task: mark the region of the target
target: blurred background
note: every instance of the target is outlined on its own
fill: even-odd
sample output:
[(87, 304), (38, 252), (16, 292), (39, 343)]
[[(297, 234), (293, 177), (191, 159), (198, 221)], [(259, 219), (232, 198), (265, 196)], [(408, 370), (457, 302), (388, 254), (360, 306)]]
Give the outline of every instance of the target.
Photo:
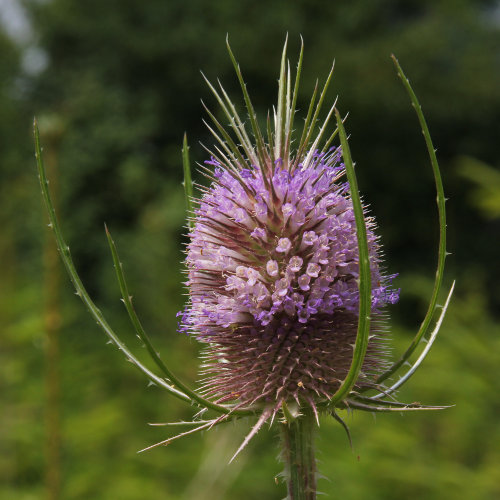
[(436, 264), (438, 228), (432, 176), (420, 128), (388, 56), (395, 52), (420, 98), (440, 160), (448, 201), (449, 256), (445, 286), (457, 279), (456, 293), (438, 340), (427, 361), (400, 394), (401, 401), (457, 405), (443, 412), (381, 415), (345, 415), (353, 436), (353, 452), (340, 426), (324, 417), (317, 441), (321, 478), (318, 488), (333, 499), (500, 499), (500, 268), (498, 264), (500, 217), (500, 2), (491, 0), (352, 0), (348, 2), (298, 1), (109, 0), (0, 0), (0, 498), (5, 499), (270, 499), (283, 498), (286, 489), (273, 478), (280, 472), (276, 432), (263, 429), (233, 464), (226, 465), (251, 422), (242, 422), (141, 454), (135, 452), (170, 435), (167, 430), (146, 423), (190, 419), (191, 410), (151, 385), (111, 346), (86, 313), (57, 260), (37, 184), (31, 127), (34, 114), (39, 119), (46, 162), (63, 229), (84, 282), (117, 331), (143, 356), (122, 307), (103, 228), (106, 221), (117, 243), (138, 312), (162, 356), (187, 382), (196, 383), (198, 344), (176, 331), (176, 312), (183, 308), (182, 268), (185, 214), (180, 147), (185, 130), (189, 136), (192, 160), (203, 162), (206, 158), (199, 141), (211, 146), (200, 98), (216, 108), (199, 70), (213, 80), (219, 77), (242, 110), (242, 100), (224, 43), (227, 32), (261, 119), (275, 102), (281, 47), (288, 31), (291, 65), (295, 68), (302, 34), (306, 46), (298, 116), (303, 119), (317, 76), (323, 82), (334, 58), (337, 63), (329, 101), (340, 95), (339, 109), (350, 114), (346, 124), (364, 198), (377, 218), (390, 273), (400, 273), (395, 285), (402, 288), (402, 301), (391, 309), (395, 354), (404, 351), (425, 313)]

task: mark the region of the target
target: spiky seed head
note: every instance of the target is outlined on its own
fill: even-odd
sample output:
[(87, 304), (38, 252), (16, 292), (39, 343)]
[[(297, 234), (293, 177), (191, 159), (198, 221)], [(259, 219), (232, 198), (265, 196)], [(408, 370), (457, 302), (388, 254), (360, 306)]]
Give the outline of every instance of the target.
[[(205, 162), (212, 171), (212, 183), (204, 192), (196, 209), (187, 252), (188, 285), (190, 301), (184, 312), (180, 327), (205, 344), (202, 389), (206, 395), (218, 402), (233, 402), (239, 405), (264, 407), (274, 413), (287, 401), (314, 408), (333, 395), (349, 370), (357, 331), (359, 302), (358, 281), (359, 260), (355, 220), (347, 182), (343, 181), (344, 172), (341, 148), (318, 149), (318, 141), (311, 141), (315, 149), (306, 150), (302, 141), (296, 153), (290, 153), (292, 105), (282, 72), (279, 101), (287, 103), (287, 110), (275, 113), (274, 145), (266, 145), (259, 151), (258, 146), (250, 145), (243, 123), (236, 114), (229, 111), (232, 126), (243, 146), (232, 146), (219, 139), (224, 148)], [(380, 264), (380, 249), (373, 218), (366, 218), (372, 282), (372, 324), (369, 346), (357, 387), (363, 387), (386, 367), (386, 337), (383, 318), (384, 305), (397, 301), (398, 293), (390, 287), (392, 276), (384, 276)]]

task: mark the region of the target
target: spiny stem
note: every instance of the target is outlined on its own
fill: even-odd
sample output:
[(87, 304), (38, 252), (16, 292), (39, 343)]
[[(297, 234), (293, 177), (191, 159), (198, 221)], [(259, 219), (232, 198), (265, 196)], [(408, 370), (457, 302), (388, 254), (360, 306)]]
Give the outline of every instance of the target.
[(282, 458), (285, 464), (285, 468), (284, 475), (286, 479), (287, 487), (287, 500), (316, 500), (316, 465), (314, 445), (314, 438), (316, 426), (314, 416), (310, 413), (286, 422), (280, 425), (281, 429), (282, 447)]

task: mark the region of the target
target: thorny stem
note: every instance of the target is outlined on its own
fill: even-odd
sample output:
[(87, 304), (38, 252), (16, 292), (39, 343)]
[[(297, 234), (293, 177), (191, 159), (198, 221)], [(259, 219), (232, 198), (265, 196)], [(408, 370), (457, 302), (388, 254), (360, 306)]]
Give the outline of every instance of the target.
[(285, 464), (284, 476), (287, 484), (287, 500), (316, 500), (316, 463), (314, 449), (315, 421), (312, 414), (306, 414), (280, 425), (281, 429), (282, 449), (282, 459)]

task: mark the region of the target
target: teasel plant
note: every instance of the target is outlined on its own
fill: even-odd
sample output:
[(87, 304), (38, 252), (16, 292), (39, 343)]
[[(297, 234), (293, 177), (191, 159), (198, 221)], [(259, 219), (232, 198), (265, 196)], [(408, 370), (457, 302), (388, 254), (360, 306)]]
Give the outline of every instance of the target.
[(316, 499), (318, 474), (315, 456), (314, 438), (322, 416), (333, 417), (351, 436), (338, 410), (357, 410), (375, 413), (437, 410), (447, 407), (398, 402), (396, 392), (410, 379), (431, 349), (440, 328), (454, 288), (454, 282), (443, 305), (438, 304), (446, 256), (446, 230), (445, 197), (436, 154), (420, 104), (396, 57), (392, 56), (393, 63), (414, 108), (424, 136), (435, 181), (440, 232), (435, 281), (425, 317), (407, 349), (394, 361), (390, 361), (386, 307), (398, 300), (399, 291), (392, 287), (392, 277), (385, 274), (374, 217), (368, 215), (361, 201), (347, 135), (335, 101), (319, 121), (333, 73), (333, 66), (321, 89), (316, 83), (300, 134), (295, 137), (295, 117), (303, 57), (302, 42), (296, 72), (292, 81), (285, 40), (280, 67), (277, 104), (262, 130), (236, 59), (227, 40), (228, 51), (241, 87), (246, 110), (242, 117), (221, 84), (214, 85), (203, 75), (228, 125), (223, 125), (206, 105), (207, 125), (215, 140), (214, 146), (206, 149), (209, 159), (198, 169), (209, 180), (209, 186), (193, 185), (186, 136), (182, 148), (189, 237), (186, 252), (186, 270), (189, 299), (179, 321), (179, 330), (193, 336), (203, 345), (199, 388), (194, 390), (172, 372), (153, 345), (134, 308), (117, 249), (107, 227), (106, 233), (125, 309), (155, 368), (144, 365), (111, 327), (86, 290), (78, 274), (56, 216), (43, 163), (39, 133), (35, 118), (34, 131), (37, 166), (43, 199), (62, 260), (78, 295), (110, 341), (153, 383), (193, 407), (193, 420), (157, 425), (182, 426), (185, 430), (140, 451), (168, 444), (177, 439), (244, 417), (255, 421), (234, 455), (232, 461), (265, 424), (279, 429), (287, 498), (295, 500)]

